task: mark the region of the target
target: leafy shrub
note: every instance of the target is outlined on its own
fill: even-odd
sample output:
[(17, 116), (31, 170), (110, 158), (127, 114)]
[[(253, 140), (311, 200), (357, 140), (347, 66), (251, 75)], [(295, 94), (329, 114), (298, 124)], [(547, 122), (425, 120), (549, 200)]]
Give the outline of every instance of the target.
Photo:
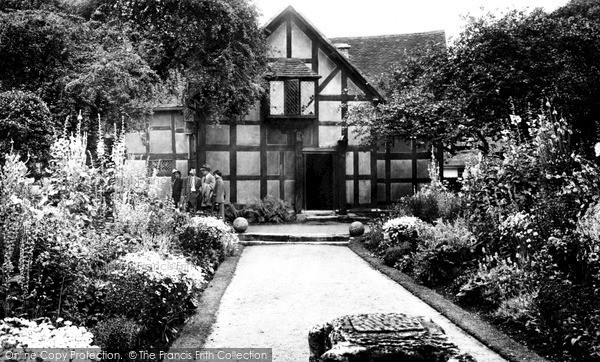
[(505, 300), (502, 300), (497, 310), (492, 314), (497, 318), (503, 321), (507, 321), (513, 323), (520, 323), (522, 326), (527, 328), (530, 323), (535, 319), (535, 301), (537, 297), (537, 292), (524, 292)]
[(414, 276), (425, 285), (431, 286), (435, 286), (452, 282), (456, 277), (469, 268), (474, 259), (473, 250), (476, 241), (473, 235), (468, 229), (465, 221), (460, 219), (452, 223), (439, 223), (434, 226), (426, 226), (421, 228), (419, 234), (419, 242), (414, 258), (414, 262), (415, 266), (413, 272)]
[(413, 252), (416, 248), (418, 233), (418, 229), (421, 225), (421, 222), (418, 218), (410, 216), (404, 216), (398, 218), (390, 219), (383, 224), (382, 228), (384, 235), (383, 243), (380, 244), (379, 251), (382, 252), (393, 246), (399, 246), (405, 243), (409, 243)]
[(532, 271), (525, 267), (526, 261), (515, 261), (510, 258), (502, 258), (497, 254), (485, 256), (484, 260), (480, 262), (478, 270), (460, 290), (458, 296), (462, 302), (474, 305), (487, 306), (488, 308), (495, 309), (499, 306), (501, 302), (535, 290), (534, 285), (535, 278)]
[(413, 250), (411, 245), (407, 242), (406, 242), (398, 246), (391, 247), (384, 251), (383, 256), (383, 261), (385, 265), (393, 267), (394, 266), (403, 259), (411, 254)]
[(156, 252), (149, 251), (128, 254), (111, 263), (106, 294), (105, 307), (108, 315), (123, 316), (143, 327), (140, 333), (144, 340), (168, 342), (174, 338), (176, 331), (174, 326), (182, 322), (195, 306), (196, 293), (204, 287), (206, 280), (204, 273), (181, 256), (171, 255), (162, 256)]
[(428, 223), (432, 223), (440, 218), (445, 221), (453, 221), (463, 213), (465, 207), (463, 199), (457, 194), (449, 190), (440, 180), (440, 171), (432, 148), (432, 154), (431, 161), (428, 167), (428, 174), (430, 179), (430, 183), (422, 187), (415, 195), (404, 197), (394, 207), (395, 211), (399, 216), (403, 216), (407, 215), (414, 216)]
[[(555, 119), (554, 114), (543, 114), (525, 121), (519, 119), (519, 126), (504, 133), (502, 140), (503, 147), (502, 158), (484, 157), (476, 164), (466, 168), (464, 176), (463, 191), (465, 195), (471, 223), (477, 238), (488, 251), (501, 253), (507, 256), (514, 253), (514, 243), (520, 243), (519, 249), (523, 250), (528, 249), (526, 239), (513, 240), (510, 246), (504, 243), (500, 234), (500, 225), (510, 217), (522, 212), (530, 214), (536, 225), (538, 234), (534, 242), (539, 241), (541, 246), (550, 236), (567, 233), (574, 229), (580, 216), (593, 204), (598, 200), (600, 188), (600, 171), (597, 166), (572, 152), (569, 148), (569, 140), (571, 132), (564, 119)], [(523, 125), (527, 126), (523, 132)]]
[(201, 266), (207, 272), (212, 274), (219, 263), (222, 262), (227, 255), (231, 255), (234, 251), (238, 242), (237, 237), (229, 226), (222, 221), (213, 217), (193, 217), (178, 238), (179, 245), (183, 251), (191, 257), (196, 264)]
[(587, 283), (596, 284), (600, 283), (600, 203), (597, 203), (587, 210), (586, 214), (579, 220), (578, 229), (579, 238), (573, 244), (576, 248), (576, 258), (582, 281)]
[(48, 151), (52, 142), (52, 138), (54, 130), (52, 122), (52, 117), (46, 103), (40, 98), (33, 93), (15, 90), (11, 91), (0, 92), (0, 164), (4, 159), (4, 155), (10, 153), (11, 149), (22, 154), (25, 158), (30, 158), (27, 156), (38, 157), (40, 161), (46, 161), (48, 156)]
[(99, 323), (94, 330), (95, 340), (97, 344), (101, 347), (103, 351), (113, 352), (114, 351), (120, 352), (131, 351), (140, 346), (139, 334), (142, 328), (139, 324), (122, 316), (117, 316), (115, 317), (107, 318)]
[(363, 240), (364, 246), (368, 249), (372, 251), (376, 251), (384, 240), (383, 223), (383, 219), (376, 219), (368, 222), (369, 229), (369, 233), (364, 235)]
[(278, 198), (267, 196), (261, 200), (257, 199), (247, 204), (241, 210), (228, 209), (226, 216), (229, 221), (232, 221), (239, 216), (246, 218), (251, 223), (281, 223), (293, 221), (295, 218), (295, 213), (291, 204)]
[(68, 349), (65, 352), (82, 349), (86, 349), (87, 351), (99, 353), (101, 349), (92, 344), (93, 336), (85, 327), (80, 327), (74, 326), (70, 321), (63, 321), (61, 317), (53, 324), (47, 319), (38, 322), (20, 318), (6, 318), (0, 321), (0, 344), (2, 353), (11, 352), (16, 356), (21, 357), (16, 361), (23, 362), (31, 360), (25, 357), (25, 352), (31, 352), (31, 348), (53, 348)]
[(448, 191), (438, 192), (436, 196), (438, 207), (439, 216), (442, 220), (447, 221), (453, 221), (460, 217), (464, 215), (465, 207), (465, 201), (463, 197), (458, 194), (454, 192)]
[(393, 246), (389, 248), (382, 253), (382, 256), (384, 264), (395, 268), (405, 273), (412, 273), (414, 266), (414, 251), (412, 246), (407, 241), (399, 246)]
[(538, 328), (548, 337), (554, 353), (568, 352), (561, 359), (574, 361), (585, 360), (600, 360), (598, 346), (600, 346), (600, 308), (598, 304), (600, 294), (597, 288), (592, 289), (584, 285), (576, 285), (564, 280), (549, 280), (543, 283), (534, 302), (539, 315)]
[(403, 209), (407, 215), (411, 215), (431, 224), (440, 217), (436, 194), (428, 192), (419, 192), (416, 194), (411, 196), (407, 196), (401, 199), (398, 207)]

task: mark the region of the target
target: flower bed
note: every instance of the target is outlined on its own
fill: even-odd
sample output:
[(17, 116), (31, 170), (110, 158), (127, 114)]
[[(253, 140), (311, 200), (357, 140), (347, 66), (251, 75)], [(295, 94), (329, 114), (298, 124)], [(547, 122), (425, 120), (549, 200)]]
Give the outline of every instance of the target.
[[(191, 218), (169, 206), (171, 200), (161, 200), (145, 170), (123, 161), (123, 137), (113, 145), (113, 155), (100, 160), (90, 160), (84, 135), (76, 135), (58, 137), (52, 148), (53, 159), (48, 177), (40, 182), (35, 193), (27, 176), (27, 168), (17, 155), (9, 154), (0, 169), (0, 251), (0, 320), (5, 319), (1, 327), (12, 332), (19, 330), (21, 340), (35, 331), (41, 333), (59, 347), (72, 347), (61, 343), (60, 336), (66, 336), (75, 341), (77, 335), (107, 351), (122, 351), (140, 348), (167, 348), (176, 336), (179, 327), (196, 307), (196, 300), (221, 261), (235, 250), (237, 239), (226, 224), (213, 218)], [(47, 346), (28, 337), (28, 348)], [(36, 326), (34, 320), (51, 316)], [(61, 323), (63, 317), (71, 322)], [(18, 316), (25, 319), (7, 319)]]
[[(57, 349), (62, 353), (67, 353), (69, 357), (72, 352), (76, 352), (76, 350), (84, 349), (91, 354), (101, 352), (100, 348), (93, 345), (93, 334), (83, 327), (74, 326), (71, 322), (65, 321), (60, 318), (53, 325), (48, 319), (38, 322), (20, 318), (6, 318), (0, 321), (0, 358), (21, 362), (30, 361), (35, 359), (26, 358), (27, 352), (32, 353), (34, 349), (46, 348), (47, 349)], [(87, 361), (84, 359), (77, 359), (81, 361)], [(91, 358), (86, 360), (92, 362)]]
[[(529, 127), (524, 135), (521, 127), (505, 132), (503, 142), (505, 147), (502, 158), (481, 157), (479, 163), (467, 167), (460, 195), (449, 196), (442, 185), (434, 182), (417, 195), (403, 199), (395, 210), (402, 216), (389, 220), (377, 220), (371, 224), (371, 234), (365, 238), (365, 246), (389, 265), (398, 268), (426, 286), (432, 287), (463, 306), (481, 314), (494, 324), (554, 361), (600, 361), (600, 196), (600, 170), (597, 165), (568, 150), (570, 132), (564, 120), (556, 119), (554, 114), (546, 114), (527, 121)], [(446, 218), (439, 207), (445, 202), (451, 200)], [(416, 216), (423, 216), (423, 221), (415, 220)], [(456, 210), (455, 205), (461, 205), (462, 210)]]

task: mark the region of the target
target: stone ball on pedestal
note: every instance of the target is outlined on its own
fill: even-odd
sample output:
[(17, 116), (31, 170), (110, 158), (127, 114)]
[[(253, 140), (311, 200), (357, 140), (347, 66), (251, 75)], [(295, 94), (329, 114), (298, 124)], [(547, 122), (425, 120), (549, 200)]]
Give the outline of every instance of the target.
[(356, 221), (352, 223), (349, 228), (349, 232), (350, 236), (359, 236), (364, 234), (365, 229), (364, 225), (360, 222), (358, 221)]
[(243, 217), (237, 217), (233, 222), (233, 226), (234, 230), (238, 233), (242, 233), (246, 231), (249, 225), (247, 219)]

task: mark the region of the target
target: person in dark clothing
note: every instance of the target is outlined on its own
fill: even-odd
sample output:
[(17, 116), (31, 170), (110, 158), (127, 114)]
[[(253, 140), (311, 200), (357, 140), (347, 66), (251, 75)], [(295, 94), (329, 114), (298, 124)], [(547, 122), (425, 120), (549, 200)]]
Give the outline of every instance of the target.
[(181, 172), (175, 169), (173, 171), (172, 192), (172, 197), (176, 208), (179, 208), (180, 204), (181, 197), (183, 185), (183, 181), (181, 177)]

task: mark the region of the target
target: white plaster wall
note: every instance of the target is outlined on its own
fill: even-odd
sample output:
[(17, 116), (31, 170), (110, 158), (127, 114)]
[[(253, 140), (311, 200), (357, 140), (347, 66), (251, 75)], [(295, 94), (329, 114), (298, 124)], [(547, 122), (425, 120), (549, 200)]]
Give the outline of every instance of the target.
[(285, 57), (286, 55), (286, 24), (284, 21), (267, 39), (268, 57), (274, 58)]
[(337, 101), (319, 101), (319, 121), (342, 121), (341, 110), (341, 102)]
[(175, 135), (175, 139), (176, 153), (180, 153), (181, 154), (185, 153), (189, 153), (189, 135), (181, 133), (176, 133)]
[(332, 148), (337, 146), (337, 143), (341, 136), (341, 132), (342, 130), (341, 126), (319, 126), (319, 148)]
[(161, 130), (159, 131), (149, 131), (150, 153), (157, 153), (172, 154), (172, 139), (171, 130)]
[(125, 133), (125, 142), (127, 149), (127, 153), (146, 153), (146, 145), (144, 145), (143, 140), (146, 134), (140, 132), (130, 133)]
[(338, 72), (336, 75), (327, 85), (321, 92), (320, 94), (327, 95), (339, 95), (342, 93), (341, 82), (341, 72)]
[(300, 28), (294, 23), (292, 23), (292, 58), (312, 58), (312, 42)]
[[(318, 74), (322, 76), (319, 80), (319, 86), (326, 79), (336, 66), (334, 62), (319, 48), (318, 55), (319, 63)], [(341, 91), (341, 80), (338, 87)]]

